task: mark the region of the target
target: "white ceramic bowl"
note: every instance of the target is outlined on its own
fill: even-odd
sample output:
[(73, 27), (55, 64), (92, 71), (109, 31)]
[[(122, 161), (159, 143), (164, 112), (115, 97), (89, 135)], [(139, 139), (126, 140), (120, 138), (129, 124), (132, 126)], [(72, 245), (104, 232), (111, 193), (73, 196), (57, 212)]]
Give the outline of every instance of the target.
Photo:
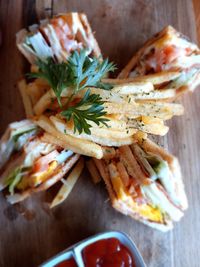
[(136, 267), (146, 267), (142, 257), (139, 252), (135, 244), (134, 243), (125, 233), (117, 231), (110, 231), (108, 232), (103, 232), (88, 238), (70, 247), (52, 258), (39, 266), (42, 267), (53, 267), (57, 264), (72, 257), (74, 258), (78, 266), (79, 267), (84, 267), (84, 264), (82, 256), (82, 252), (84, 248), (91, 244), (103, 239), (113, 238), (117, 238), (120, 242), (128, 248), (132, 254), (135, 260)]

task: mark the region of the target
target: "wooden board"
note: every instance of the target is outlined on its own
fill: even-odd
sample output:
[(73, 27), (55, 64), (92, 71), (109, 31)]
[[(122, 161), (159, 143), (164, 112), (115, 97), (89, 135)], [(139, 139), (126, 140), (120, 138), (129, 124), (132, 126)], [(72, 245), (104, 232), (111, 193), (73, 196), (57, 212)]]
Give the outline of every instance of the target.
[[(166, 137), (159, 139), (161, 143), (173, 153), (178, 156), (181, 163), (184, 180), (189, 200), (189, 209), (180, 223), (176, 225), (173, 231), (165, 234), (155, 231), (116, 212), (111, 208), (104, 184), (94, 186), (91, 181), (87, 172), (82, 177), (66, 202), (51, 212), (47, 208), (46, 199), (48, 195), (38, 195), (28, 200), (17, 210), (7, 204), (4, 197), (0, 194), (0, 267), (27, 267), (36, 266), (66, 247), (92, 234), (103, 231), (113, 229), (125, 231), (133, 238), (149, 267), (198, 267), (200, 256), (200, 178), (199, 149), (200, 141), (199, 136), (200, 124), (199, 120), (200, 104), (200, 94), (197, 90), (193, 95), (187, 95), (181, 101), (185, 107), (185, 115), (174, 119), (169, 122), (170, 130)], [(192, 1), (184, 0), (170, 0), (166, 1), (158, 0), (77, 0), (50, 0), (44, 1), (0, 0), (0, 29), (2, 33), (2, 43), (0, 47), (0, 133), (2, 133), (8, 122), (23, 118), (24, 114), (21, 100), (18, 92), (15, 87), (15, 83), (27, 69), (28, 65), (15, 47), (15, 33), (20, 29), (36, 22), (39, 18), (60, 12), (73, 11), (82, 11), (87, 14), (103, 52), (104, 56), (108, 56), (117, 63), (119, 68), (123, 67), (132, 55), (143, 43), (147, 39), (167, 24), (171, 24), (196, 42), (196, 34), (195, 15), (200, 13), (198, 1), (194, 1), (195, 5), (195, 13)], [(29, 210), (28, 216), (25, 209)]]

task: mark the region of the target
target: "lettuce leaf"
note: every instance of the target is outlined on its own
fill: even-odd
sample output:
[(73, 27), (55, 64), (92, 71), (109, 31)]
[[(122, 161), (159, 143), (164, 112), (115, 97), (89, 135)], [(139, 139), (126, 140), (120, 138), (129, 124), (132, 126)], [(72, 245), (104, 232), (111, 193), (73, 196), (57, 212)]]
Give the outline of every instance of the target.
[(28, 168), (26, 167), (20, 166), (16, 168), (15, 168), (8, 176), (6, 179), (6, 186), (8, 186), (8, 190), (11, 195), (15, 194), (14, 193), (15, 187), (19, 184), (21, 180), (25, 173), (26, 174), (28, 170)]

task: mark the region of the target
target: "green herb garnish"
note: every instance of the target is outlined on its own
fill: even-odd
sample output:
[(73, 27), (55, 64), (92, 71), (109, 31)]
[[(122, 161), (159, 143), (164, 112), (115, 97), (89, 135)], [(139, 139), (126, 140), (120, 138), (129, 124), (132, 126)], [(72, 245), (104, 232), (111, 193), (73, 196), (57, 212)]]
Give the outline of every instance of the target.
[(87, 134), (91, 134), (90, 128), (91, 126), (88, 121), (92, 121), (98, 125), (101, 123), (107, 126), (106, 121), (108, 121), (109, 120), (103, 117), (106, 113), (104, 110), (103, 104), (104, 102), (102, 101), (100, 96), (96, 94), (90, 94), (90, 90), (87, 90), (84, 96), (80, 101), (80, 102), (64, 111), (60, 114), (68, 120), (73, 120), (74, 124), (74, 131), (75, 133), (77, 129), (80, 135), (83, 131)]
[[(74, 98), (78, 92), (89, 87), (96, 87), (105, 90), (110, 90), (114, 87), (109, 83), (104, 83), (100, 80), (110, 71), (114, 71), (115, 67), (113, 63), (109, 63), (107, 59), (101, 61), (96, 58), (91, 58), (87, 55), (85, 50), (81, 50), (80, 52), (75, 51), (68, 59), (67, 62), (55, 63), (53, 59), (50, 58), (45, 61), (38, 60), (36, 64), (40, 67), (38, 72), (29, 74), (29, 77), (36, 78), (42, 78), (47, 81), (53, 90), (60, 106), (62, 110), (61, 115), (67, 120), (73, 119), (74, 125), (74, 131), (78, 130), (80, 135), (83, 131), (88, 134), (91, 134), (90, 130), (91, 126), (88, 121), (91, 121), (98, 125), (101, 123), (106, 125), (107, 119), (103, 117), (106, 113), (103, 106), (103, 102), (100, 96), (96, 94), (90, 94), (90, 90), (87, 90), (84, 96), (80, 101), (80, 102), (74, 105), (72, 103)], [(66, 106), (62, 108), (61, 97), (63, 90), (67, 90), (69, 87), (71, 94)]]
[(34, 78), (42, 78), (46, 80), (49, 84), (53, 90), (57, 98), (59, 104), (61, 107), (61, 103), (60, 100), (62, 91), (67, 87), (69, 82), (68, 79), (68, 67), (66, 63), (65, 62), (61, 63), (55, 63), (53, 59), (49, 57), (46, 61), (42, 61), (40, 58), (36, 63), (40, 70), (36, 73), (32, 73), (28, 74), (29, 77)]
[(108, 59), (103, 60), (102, 62), (98, 60), (100, 59), (94, 58), (91, 59), (89, 56), (88, 57), (85, 50), (81, 50), (79, 54), (76, 50), (71, 56), (66, 63), (69, 69), (68, 76), (70, 83), (69, 87), (70, 86), (74, 88), (75, 92), (77, 92), (85, 88), (86, 87), (97, 87), (105, 90), (109, 90), (112, 89), (112, 85), (111, 85), (107, 83), (102, 83), (101, 80), (105, 75), (107, 73), (110, 71), (114, 71), (115, 67), (113, 64), (108, 62)]

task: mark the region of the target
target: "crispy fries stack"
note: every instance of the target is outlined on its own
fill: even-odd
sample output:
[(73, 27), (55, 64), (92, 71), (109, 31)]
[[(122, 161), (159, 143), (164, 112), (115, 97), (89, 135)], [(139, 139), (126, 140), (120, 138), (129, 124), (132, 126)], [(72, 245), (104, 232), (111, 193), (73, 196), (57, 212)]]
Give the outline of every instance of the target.
[[(47, 89), (48, 85), (41, 86), (41, 83), (37, 79), (30, 84), (28, 84), (23, 80), (18, 83), (22, 96), (27, 116), (36, 115), (36, 122), (44, 119), (44, 116), (49, 119), (56, 130), (62, 134), (66, 134), (77, 139), (86, 140), (98, 145), (109, 146), (118, 146), (131, 144), (134, 140), (134, 134), (140, 131), (157, 135), (164, 135), (168, 132), (168, 128), (163, 122), (175, 116), (183, 115), (183, 109), (182, 105), (178, 104), (163, 102), (164, 97), (169, 98), (170, 95), (174, 94), (174, 90), (169, 90), (163, 93), (156, 89), (153, 83), (149, 81), (142, 81), (134, 82), (125, 80), (123, 83), (119, 80), (115, 79), (107, 79), (106, 81), (114, 85), (113, 90), (109, 91), (96, 88), (91, 88), (91, 93), (99, 94), (104, 102), (105, 100), (104, 108), (107, 113), (106, 117), (108, 120), (108, 127), (104, 125), (98, 126), (96, 124), (92, 124), (91, 135), (85, 134), (79, 134), (73, 131), (74, 126), (72, 121), (66, 122), (60, 115), (56, 115), (56, 111), (59, 109), (53, 89)], [(62, 92), (61, 99), (62, 104), (65, 105), (70, 94), (70, 90), (68, 88)], [(82, 98), (87, 89), (84, 89), (75, 96), (74, 101)], [(91, 156), (90, 152), (85, 151), (85, 155)], [(35, 87), (35, 92), (30, 90)]]

